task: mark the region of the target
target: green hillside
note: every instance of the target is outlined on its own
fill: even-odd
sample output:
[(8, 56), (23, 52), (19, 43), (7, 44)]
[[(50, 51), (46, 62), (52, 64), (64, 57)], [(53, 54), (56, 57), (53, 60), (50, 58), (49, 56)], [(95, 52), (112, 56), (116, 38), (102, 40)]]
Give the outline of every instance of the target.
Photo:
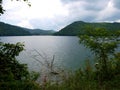
[(30, 29), (16, 26), (8, 24), (1, 22), (0, 23), (0, 36), (21, 36), (34, 35), (52, 35), (52, 34), (56, 32), (52, 30), (48, 30), (36, 29)]
[(11, 25), (3, 23), (4, 22), (0, 22), (0, 36), (19, 36), (26, 35), (30, 35), (30, 33), (29, 32), (24, 30), (23, 28)]
[(98, 23), (91, 23), (80, 21), (76, 21), (78, 22), (75, 22), (65, 27), (58, 32), (54, 34), (56, 35), (67, 36), (75, 36), (80, 34), (84, 34), (85, 27), (89, 26), (97, 28), (106, 28), (108, 30), (120, 30), (120, 23), (115, 23), (117, 22), (113, 23), (108, 23), (104, 22)]

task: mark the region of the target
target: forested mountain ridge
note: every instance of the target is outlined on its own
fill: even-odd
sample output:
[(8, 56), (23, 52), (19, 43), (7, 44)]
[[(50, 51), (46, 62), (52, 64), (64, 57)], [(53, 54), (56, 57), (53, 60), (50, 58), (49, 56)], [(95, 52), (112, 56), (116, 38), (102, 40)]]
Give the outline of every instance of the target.
[(120, 23), (115, 22), (113, 23), (109, 23), (105, 22), (93, 23), (92, 21), (92, 23), (80, 21), (75, 21), (77, 22), (74, 22), (71, 24), (65, 27), (58, 32), (55, 33), (55, 35), (66, 36), (75, 36), (80, 34), (84, 34), (84, 31), (86, 26), (90, 26), (96, 28), (104, 28), (108, 30), (120, 30)]
[(115, 30), (120, 30), (120, 23), (115, 22), (113, 23), (102, 22), (100, 23), (93, 23), (92, 21), (92, 23), (80, 21), (75, 21), (77, 22), (74, 22), (69, 25), (68, 25), (62, 29), (60, 31), (56, 32), (52, 30), (48, 30), (36, 29), (30, 29), (16, 26), (8, 24), (1, 22), (0, 23), (0, 36), (19, 36), (34, 35), (51, 35), (55, 34), (53, 35), (64, 36), (76, 36), (80, 34), (84, 34), (85, 27), (87, 26), (91, 26), (97, 28), (106, 28), (108, 30), (112, 30), (110, 31)]
[(21, 27), (8, 24), (1, 22), (0, 23), (0, 36), (21, 36), (34, 35), (51, 35), (56, 31), (51, 30), (47, 30), (35, 29), (30, 29)]
[(24, 29), (20, 27), (7, 24), (6, 23), (0, 22), (0, 36), (20, 36), (24, 35), (22, 36), (26, 35), (30, 35), (30, 33), (29, 32), (24, 30)]

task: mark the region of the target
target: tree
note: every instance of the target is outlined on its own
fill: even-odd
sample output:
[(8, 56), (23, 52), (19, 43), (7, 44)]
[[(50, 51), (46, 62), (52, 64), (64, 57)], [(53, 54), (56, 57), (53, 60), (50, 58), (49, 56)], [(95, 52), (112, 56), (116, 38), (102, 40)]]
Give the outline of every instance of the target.
[[(3, 14), (5, 10), (3, 8), (2, 4), (3, 0), (0, 0), (0, 17), (2, 13)], [(31, 6), (30, 2), (27, 0), (21, 0), (25, 2), (29, 5), (30, 6)], [(22, 1), (20, 0), (15, 0), (18, 1)], [(12, 1), (14, 0), (10, 0)]]
[[(20, 52), (24, 50), (24, 45), (18, 42), (19, 43), (13, 44), (0, 42), (0, 75), (1, 73), (0, 77), (0, 81), (3, 81), (11, 79), (12, 80), (22, 80), (22, 78), (28, 77), (26, 76), (30, 74), (29, 73), (27, 69), (27, 66), (25, 64), (21, 64), (16, 60), (16, 56), (18, 56)], [(5, 10), (3, 9), (2, 4), (3, 0), (0, 0), (0, 16), (2, 13), (3, 15)], [(30, 6), (30, 2), (29, 4), (28, 0), (23, 0), (23, 1), (28, 3), (29, 7)], [(19, 1), (21, 0), (17, 0), (15, 1)]]
[[(6, 43), (0, 42), (0, 90), (6, 90), (10, 89), (11, 90), (18, 90), (16, 89), (23, 90), (28, 90), (26, 89), (33, 90), (38, 90), (40, 89), (38, 84), (35, 83), (37, 82), (33, 82), (38, 78), (39, 74), (35, 72), (29, 73), (29, 71), (27, 69), (27, 65), (25, 64), (21, 64), (16, 60), (16, 56), (18, 56), (20, 52), (24, 50), (24, 46), (23, 44), (19, 42), (15, 44)], [(2, 6), (2, 1), (4, 0), (0, 0), (0, 15), (5, 13), (3, 12), (5, 11)], [(22, 0), (26, 2), (27, 2), (30, 7), (30, 2), (29, 4), (28, 0)], [(21, 0), (17, 0), (15, 1), (19, 1)]]
[(0, 75), (1, 73), (0, 78), (0, 82), (3, 81), (18, 80), (22, 80), (23, 78), (26, 79), (29, 74), (29, 72), (28, 72), (26, 64), (21, 64), (17, 61), (15, 57), (19, 55), (20, 52), (24, 50), (24, 45), (20, 43), (13, 44), (5, 43), (0, 43)]
[(118, 46), (120, 43), (119, 39), (120, 35), (120, 31), (109, 31), (103, 28), (97, 28), (89, 27), (90, 26), (86, 27), (85, 33), (84, 35), (80, 35), (79, 37), (80, 39), (80, 43), (84, 44), (84, 46), (90, 49), (96, 56), (98, 60), (97, 69), (98, 67), (100, 71), (102, 76), (100, 77), (103, 78), (108, 78), (109, 74), (108, 76), (108, 61), (110, 57), (112, 57), (113, 54), (114, 56), (115, 50)]

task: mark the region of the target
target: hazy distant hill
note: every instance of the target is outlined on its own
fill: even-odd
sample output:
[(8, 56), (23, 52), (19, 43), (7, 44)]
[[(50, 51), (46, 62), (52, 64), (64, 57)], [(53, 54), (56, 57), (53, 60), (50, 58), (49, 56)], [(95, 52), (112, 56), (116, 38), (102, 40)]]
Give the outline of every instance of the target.
[(111, 23), (102, 22), (100, 23), (92, 23), (80, 21), (76, 21), (78, 22), (75, 22), (69, 25), (62, 29), (58, 32), (55, 33), (55, 35), (68, 36), (75, 36), (81, 34), (85, 33), (84, 32), (85, 27), (87, 26), (91, 26), (97, 28), (95, 27), (106, 28), (108, 30), (120, 30), (120, 23), (115, 23), (117, 22)]
[(52, 34), (56, 32), (52, 30), (48, 30), (34, 29), (29, 29), (16, 26), (8, 24), (1, 22), (0, 23), (0, 36), (19, 36), (32, 35), (52, 35)]
[(36, 29), (30, 29), (32, 30), (28, 29), (25, 29), (25, 30), (30, 32), (31, 35), (51, 35), (55, 33), (56, 32), (52, 30), (48, 30)]

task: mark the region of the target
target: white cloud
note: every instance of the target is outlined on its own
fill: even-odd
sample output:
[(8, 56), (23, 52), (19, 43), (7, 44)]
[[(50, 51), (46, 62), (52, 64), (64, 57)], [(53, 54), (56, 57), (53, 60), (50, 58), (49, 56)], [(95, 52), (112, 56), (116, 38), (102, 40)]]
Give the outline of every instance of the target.
[[(10, 22), (14, 24), (23, 26), (22, 22), (23, 23), (27, 23), (23, 25), (26, 27), (30, 26), (28, 24), (28, 21), (29, 21), (34, 20), (40, 20), (38, 21), (42, 20), (43, 21), (44, 19), (44, 24), (46, 21), (46, 24), (48, 24), (49, 20), (51, 20), (50, 22), (52, 22), (52, 20), (57, 19), (63, 20), (62, 19), (58, 17), (66, 17), (70, 14), (69, 13), (68, 9), (64, 7), (64, 6), (60, 0), (51, 0), (53, 1), (49, 0), (28, 0), (30, 1), (32, 6), (30, 7), (26, 4), (28, 3), (14, 1), (12, 2), (9, 0), (4, 0), (3, 4), (4, 8), (6, 11), (4, 15), (0, 17), (3, 19), (1, 20), (4, 20), (6, 22)], [(37, 25), (33, 25), (33, 27), (33, 28), (42, 28), (40, 27), (34, 27), (35, 26)], [(51, 26), (51, 25), (43, 25), (46, 26)], [(27, 21), (23, 21), (25, 20), (29, 20)], [(36, 22), (36, 24), (38, 23), (40, 22)], [(58, 27), (57, 24), (56, 26)], [(17, 24), (16, 22), (17, 20)], [(55, 22), (54, 23), (55, 25)], [(49, 23), (50, 24), (52, 23)]]
[(116, 14), (117, 9), (116, 11), (116, 8), (114, 8), (112, 1), (113, 0), (109, 1), (105, 9), (99, 12), (96, 20), (99, 21), (104, 21), (108, 18), (110, 18), (115, 12)]
[[(51, 0), (39, 0), (33, 1), (35, 0), (28, 0), (31, 2), (32, 6), (30, 8), (26, 3), (22, 2), (19, 2), (15, 1), (11, 3), (9, 2), (4, 2), (4, 6), (7, 11), (15, 10), (13, 11), (15, 12), (11, 12), (13, 16), (19, 16), (21, 18), (26, 18), (30, 19), (37, 18), (53, 18), (57, 15), (66, 15), (64, 16), (68, 15), (68, 13), (67, 9), (63, 7), (62, 2), (61, 4), (60, 0), (52, 0), (52, 3)], [(10, 0), (6, 0), (4, 1), (8, 1)]]
[(33, 29), (33, 27), (28, 20), (23, 20), (25, 21), (21, 21), (21, 22), (17, 24), (17, 26), (24, 27), (28, 28)]
[(120, 24), (120, 19), (119, 19), (114, 22), (119, 22)]
[(114, 7), (115, 7), (119, 9), (120, 9), (120, 0), (112, 0), (113, 2)]
[(12, 24), (26, 27), (31, 28), (51, 29), (59, 30), (65, 26), (75, 21), (80, 21), (78, 20), (87, 21), (92, 21), (90, 22), (99, 21), (116, 21), (120, 19), (120, 8), (118, 8), (119, 4), (119, 0), (28, 0), (30, 1), (32, 6), (30, 7), (24, 2), (18, 2), (14, 0), (11, 3), (11, 0), (2, 0), (4, 1), (3, 5), (6, 10), (5, 14), (0, 17), (0, 21), (4, 21), (4, 22)]

